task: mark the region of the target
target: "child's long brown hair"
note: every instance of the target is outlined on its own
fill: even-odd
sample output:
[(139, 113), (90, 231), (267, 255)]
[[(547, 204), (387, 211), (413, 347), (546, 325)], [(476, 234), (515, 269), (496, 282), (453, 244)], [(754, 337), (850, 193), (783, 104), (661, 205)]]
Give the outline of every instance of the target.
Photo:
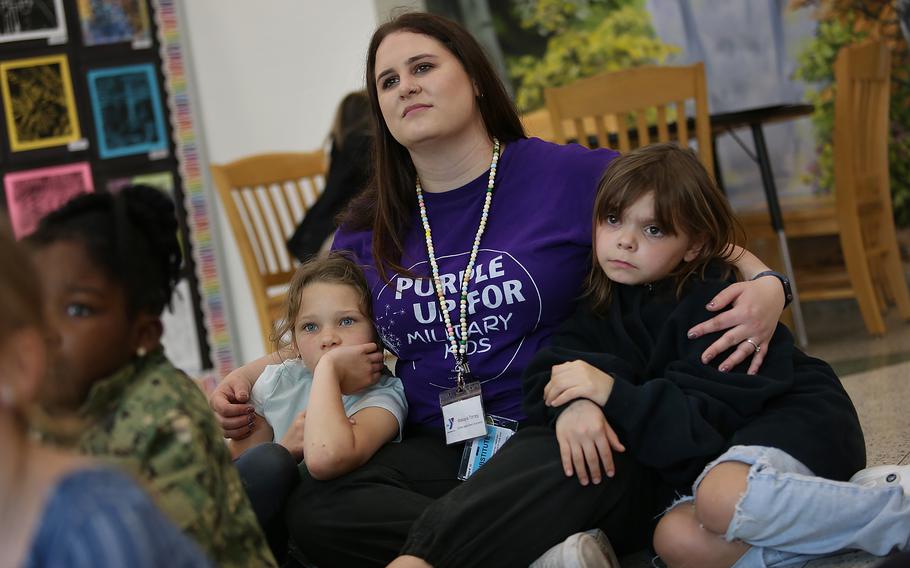
[(334, 251), (326, 257), (312, 259), (298, 267), (289, 285), (283, 320), (279, 322), (271, 339), (277, 350), (281, 351), (296, 344), (296, 321), (300, 308), (302, 292), (307, 285), (318, 282), (347, 285), (353, 287), (358, 293), (362, 314), (372, 321), (372, 302), (368, 284), (361, 268), (342, 252)]
[[(702, 245), (696, 258), (690, 262), (681, 263), (669, 276), (675, 278), (677, 294), (681, 294), (684, 283), (696, 273), (703, 277), (708, 263), (717, 258), (728, 262), (733, 252), (733, 246), (743, 241), (743, 232), (732, 211), (726, 197), (718, 188), (693, 151), (681, 148), (674, 143), (660, 143), (639, 148), (614, 160), (601, 178), (594, 206), (593, 225), (593, 241), (596, 248), (596, 229), (611, 215), (621, 217), (627, 208), (649, 193), (654, 193), (655, 219), (665, 233), (671, 235), (682, 233), (695, 241), (701, 241)], [(592, 266), (586, 282), (586, 295), (591, 298), (594, 311), (601, 314), (606, 312), (610, 303), (612, 283), (598, 264), (596, 249), (592, 255)]]

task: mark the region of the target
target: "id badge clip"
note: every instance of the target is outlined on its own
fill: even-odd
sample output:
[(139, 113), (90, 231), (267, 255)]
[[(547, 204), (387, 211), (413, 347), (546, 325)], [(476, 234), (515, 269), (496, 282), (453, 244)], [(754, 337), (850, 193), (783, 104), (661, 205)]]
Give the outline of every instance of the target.
[(481, 383), (474, 381), (442, 392), (439, 396), (444, 422), (444, 428), (448, 445), (486, 435), (486, 425), (481, 393)]

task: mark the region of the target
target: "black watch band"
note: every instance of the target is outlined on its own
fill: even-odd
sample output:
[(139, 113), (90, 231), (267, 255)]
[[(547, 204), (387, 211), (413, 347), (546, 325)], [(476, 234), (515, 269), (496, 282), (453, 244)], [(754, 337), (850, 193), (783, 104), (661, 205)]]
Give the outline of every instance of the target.
[(784, 309), (792, 302), (793, 298), (791, 284), (789, 278), (785, 275), (772, 270), (767, 270), (757, 274), (750, 280), (756, 280), (759, 278), (766, 276), (772, 276), (777, 278), (781, 283), (785, 296), (785, 302)]

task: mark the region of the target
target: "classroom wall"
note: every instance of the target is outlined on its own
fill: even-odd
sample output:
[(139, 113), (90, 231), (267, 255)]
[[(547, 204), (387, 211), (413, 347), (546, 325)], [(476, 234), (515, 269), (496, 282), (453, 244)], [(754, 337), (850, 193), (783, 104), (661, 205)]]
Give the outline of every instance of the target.
[[(211, 163), (224, 163), (250, 154), (277, 151), (309, 151), (323, 146), (338, 102), (348, 92), (362, 87), (366, 48), (377, 21), (377, 10), (373, 0), (334, 0), (330, 2), (311, 0), (194, 0), (183, 4), (183, 28), (192, 60), (202, 140)], [(222, 280), (225, 284), (226, 307), (238, 362), (247, 361), (264, 354), (259, 328), (236, 243), (231, 236), (223, 210), (218, 203), (215, 217)]]

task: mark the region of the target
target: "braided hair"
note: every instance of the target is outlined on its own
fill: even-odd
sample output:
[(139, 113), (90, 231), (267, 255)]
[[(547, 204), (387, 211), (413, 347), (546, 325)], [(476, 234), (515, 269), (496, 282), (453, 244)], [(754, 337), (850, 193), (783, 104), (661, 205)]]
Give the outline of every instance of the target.
[(116, 193), (95, 193), (80, 195), (42, 219), (36, 231), (26, 239), (30, 245), (40, 248), (62, 241), (77, 241), (82, 243), (93, 262), (113, 281), (121, 284), (126, 292), (127, 306), (131, 316), (144, 311), (158, 316), (169, 303), (174, 289), (181, 277), (182, 253), (177, 234), (178, 226), (173, 202), (164, 192), (148, 186), (136, 185), (127, 187)]

